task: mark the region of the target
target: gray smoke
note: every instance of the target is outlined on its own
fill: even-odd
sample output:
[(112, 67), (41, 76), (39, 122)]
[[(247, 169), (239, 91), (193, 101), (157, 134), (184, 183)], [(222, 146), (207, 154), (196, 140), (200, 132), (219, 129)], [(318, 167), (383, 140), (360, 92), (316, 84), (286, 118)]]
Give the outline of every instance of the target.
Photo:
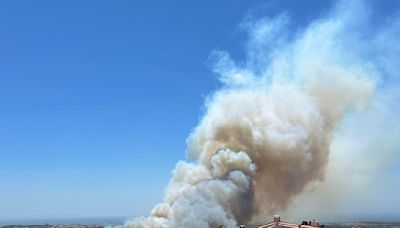
[[(154, 207), (149, 217), (135, 219), (127, 223), (125, 227), (217, 227), (221, 225), (232, 228), (245, 221), (264, 220), (267, 215), (283, 212), (290, 208), (293, 202), (307, 190), (325, 181), (328, 167), (339, 167), (338, 161), (332, 158), (332, 145), (336, 148), (347, 144), (341, 142), (354, 139), (351, 135), (338, 135), (337, 129), (353, 115), (359, 115), (358, 119), (375, 128), (381, 123), (372, 124), (377, 117), (370, 115), (368, 110), (385, 110), (385, 114), (396, 123), (397, 119), (390, 114), (398, 110), (390, 107), (392, 101), (383, 99), (391, 91), (390, 97), (398, 100), (398, 83), (393, 83), (389, 86), (382, 86), (385, 78), (397, 79), (399, 45), (394, 39), (400, 32), (399, 18), (372, 33), (364, 33), (370, 19), (365, 16), (369, 9), (361, 2), (355, 1), (350, 4), (339, 2), (326, 18), (320, 18), (301, 31), (288, 35), (289, 16), (282, 15), (272, 19), (247, 20), (240, 25), (249, 35), (246, 61), (236, 62), (224, 51), (213, 51), (214, 68), (223, 86), (206, 100), (206, 110), (200, 122), (187, 139), (187, 154), (194, 162), (178, 162), (165, 192), (164, 202)], [(395, 138), (388, 137), (385, 156), (400, 148)], [(351, 154), (366, 150), (362, 148), (353, 148), (345, 153)], [(387, 131), (398, 133), (398, 128), (388, 126)], [(390, 40), (393, 46), (389, 49), (385, 46)], [(346, 124), (356, 130), (355, 124)]]

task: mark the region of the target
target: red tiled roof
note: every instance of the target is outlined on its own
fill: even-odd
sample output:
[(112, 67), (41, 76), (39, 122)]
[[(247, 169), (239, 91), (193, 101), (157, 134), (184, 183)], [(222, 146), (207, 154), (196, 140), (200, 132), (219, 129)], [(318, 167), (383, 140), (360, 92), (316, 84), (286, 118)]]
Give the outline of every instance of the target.
[(270, 222), (270, 223), (257, 227), (260, 228), (271, 228), (276, 227), (276, 224), (278, 227), (289, 228), (315, 228), (315, 227), (307, 225), (301, 225), (295, 224), (284, 222)]

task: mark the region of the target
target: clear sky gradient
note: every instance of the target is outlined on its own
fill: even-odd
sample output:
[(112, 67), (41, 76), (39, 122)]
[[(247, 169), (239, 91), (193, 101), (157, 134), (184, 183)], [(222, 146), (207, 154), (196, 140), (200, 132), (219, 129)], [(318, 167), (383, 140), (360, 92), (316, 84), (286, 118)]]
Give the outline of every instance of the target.
[[(128, 1), (19, 1), (9, 0), (0, 2), (0, 219), (105, 216), (129, 216), (144, 215), (162, 198), (163, 190), (177, 161), (185, 158), (185, 139), (200, 118), (205, 97), (220, 85), (207, 64), (207, 60), (212, 50), (219, 49), (227, 50), (237, 59), (243, 58), (245, 34), (239, 28), (240, 22), (249, 14), (275, 15), (285, 10), (293, 19), (293, 26), (301, 27), (328, 10), (333, 2), (327, 1), (249, 1), (245, 0), (159, 1), (148, 0)], [(377, 14), (387, 14), (400, 7), (398, 1), (387, 1), (383, 4), (376, 4)], [(388, 171), (395, 175), (400, 172), (394, 165)]]

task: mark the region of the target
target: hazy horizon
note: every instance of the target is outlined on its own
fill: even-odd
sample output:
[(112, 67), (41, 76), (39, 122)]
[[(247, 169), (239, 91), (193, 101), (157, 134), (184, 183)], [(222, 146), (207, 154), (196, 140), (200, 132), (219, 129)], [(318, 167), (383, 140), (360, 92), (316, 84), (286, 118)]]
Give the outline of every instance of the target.
[[(0, 225), (14, 225), (57, 224), (101, 224), (118, 225), (122, 225), (132, 217), (132, 215), (128, 215), (124, 216), (104, 216), (82, 217), (39, 218), (22, 218), (0, 219)], [(400, 222), (400, 213), (396, 214), (358, 214), (327, 215), (320, 216), (316, 215), (306, 215), (301, 218), (282, 218), (284, 221), (296, 223), (301, 223), (301, 221), (306, 220), (315, 219), (324, 223), (347, 222), (362, 222), (366, 221), (371, 222)], [(266, 218), (265, 223), (272, 221), (272, 218)], [(142, 215), (136, 215), (136, 217), (140, 217)], [(258, 223), (253, 225), (259, 225)]]

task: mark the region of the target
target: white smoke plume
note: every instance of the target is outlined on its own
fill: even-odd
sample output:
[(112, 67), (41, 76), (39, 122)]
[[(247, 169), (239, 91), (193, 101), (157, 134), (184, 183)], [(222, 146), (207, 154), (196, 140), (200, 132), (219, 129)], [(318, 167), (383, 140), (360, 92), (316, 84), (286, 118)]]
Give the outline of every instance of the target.
[[(249, 221), (264, 221), (267, 215), (288, 211), (296, 214), (294, 205), (303, 199), (312, 201), (307, 193), (318, 190), (315, 194), (320, 203), (326, 203), (340, 193), (329, 195), (335, 183), (343, 184), (347, 181), (359, 180), (365, 173), (375, 168), (377, 159), (384, 163), (386, 158), (399, 149), (398, 107), (394, 106), (399, 100), (398, 74), (400, 46), (397, 40), (400, 34), (400, 18), (393, 16), (388, 23), (375, 28), (371, 24), (371, 12), (367, 5), (360, 1), (353, 1), (349, 3), (340, 2), (324, 17), (314, 21), (307, 27), (289, 34), (290, 17), (285, 14), (278, 17), (244, 21), (241, 26), (249, 35), (246, 60), (235, 62), (225, 51), (214, 51), (212, 57), (215, 61), (213, 69), (219, 76), (222, 87), (207, 98), (205, 112), (200, 122), (187, 139), (187, 152), (192, 162), (178, 162), (165, 192), (164, 201), (153, 209), (149, 217), (136, 219), (126, 223), (126, 227), (231, 227)], [(374, 144), (380, 143), (379, 152)], [(360, 160), (348, 162), (347, 158)], [(341, 175), (351, 172), (346, 178)], [(382, 136), (383, 131), (391, 135)]]

